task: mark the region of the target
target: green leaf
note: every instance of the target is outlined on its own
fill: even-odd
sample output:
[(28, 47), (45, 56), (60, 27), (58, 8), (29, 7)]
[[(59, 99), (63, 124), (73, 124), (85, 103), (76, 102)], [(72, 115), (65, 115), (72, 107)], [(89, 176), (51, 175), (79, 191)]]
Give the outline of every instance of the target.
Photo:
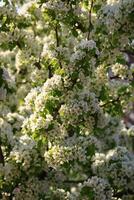
[(101, 90), (99, 98), (100, 98), (100, 100), (104, 101), (108, 99), (108, 92), (105, 86), (102, 86), (102, 90)]
[(71, 29), (71, 30), (74, 37), (78, 37), (78, 33), (76, 29), (74, 28)]
[(86, 186), (82, 188), (81, 195), (83, 198), (84, 196), (88, 197), (89, 200), (94, 200), (94, 192), (90, 187)]
[(101, 8), (101, 4), (95, 4), (93, 7), (93, 12), (97, 13)]

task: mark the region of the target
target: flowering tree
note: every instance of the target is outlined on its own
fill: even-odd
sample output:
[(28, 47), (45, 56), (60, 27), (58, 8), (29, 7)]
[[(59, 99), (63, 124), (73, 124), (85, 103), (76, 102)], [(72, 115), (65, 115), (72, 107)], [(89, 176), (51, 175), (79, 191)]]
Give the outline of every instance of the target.
[(21, 0), (3, 0), (0, 4), (0, 122), (0, 199), (5, 200), (11, 199), (16, 200), (108, 200), (134, 200), (134, 146), (133, 141), (134, 131), (133, 126), (127, 129), (123, 121), (123, 117), (127, 110), (131, 109), (133, 98), (133, 64), (124, 58), (123, 51), (133, 52), (134, 46), (134, 37), (133, 33), (134, 25), (133, 21), (134, 15), (134, 0), (37, 0), (33, 1)]

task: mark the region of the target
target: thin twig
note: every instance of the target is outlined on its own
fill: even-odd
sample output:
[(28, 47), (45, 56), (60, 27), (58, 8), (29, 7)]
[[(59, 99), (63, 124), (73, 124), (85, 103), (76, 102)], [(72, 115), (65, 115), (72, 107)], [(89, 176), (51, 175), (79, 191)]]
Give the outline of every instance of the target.
[(56, 40), (56, 46), (59, 47), (59, 40), (58, 31), (58, 27), (57, 23), (55, 28)]
[(65, 180), (64, 183), (67, 184), (65, 183), (70, 184), (76, 184), (85, 182), (87, 180)]
[(51, 65), (48, 65), (48, 74), (49, 72), (48, 76), (50, 79), (53, 75)]
[(1, 162), (4, 166), (4, 158), (3, 153), (0, 145), (0, 164)]
[(101, 107), (105, 107), (107, 105), (112, 104), (119, 101), (120, 100), (119, 96), (118, 98), (107, 102), (99, 106)]
[[(118, 97), (117, 98), (107, 102), (101, 105), (100, 106), (100, 107), (104, 107), (110, 104), (112, 104), (120, 101), (122, 99), (119, 99), (123, 96), (122, 95)], [(124, 95), (128, 95), (128, 93), (124, 93)]]
[[(56, 24), (55, 30), (56, 42), (56, 46), (59, 47), (60, 45), (58, 31), (58, 25)], [(62, 66), (60, 58), (58, 59), (60, 68), (62, 68)], [(58, 51), (58, 55), (59, 57), (59, 53)]]
[(89, 19), (88, 28), (88, 33), (87, 38), (89, 41), (90, 35), (90, 30), (92, 29), (90, 29), (92, 26), (92, 12), (93, 4), (93, 0), (91, 0), (91, 4), (90, 9), (88, 13), (88, 21)]

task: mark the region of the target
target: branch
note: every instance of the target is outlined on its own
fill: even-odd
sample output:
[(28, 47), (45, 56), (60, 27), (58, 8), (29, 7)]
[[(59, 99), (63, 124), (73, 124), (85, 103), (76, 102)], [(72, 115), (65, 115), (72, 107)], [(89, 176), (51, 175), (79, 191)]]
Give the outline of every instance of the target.
[[(118, 98), (107, 102), (99, 106), (101, 107), (105, 107), (106, 105), (115, 103), (121, 100), (120, 99), (121, 96), (119, 97)], [(123, 94), (126, 95), (128, 94)]]
[[(56, 23), (55, 31), (56, 41), (56, 45), (58, 48), (60, 44), (59, 40), (58, 29), (58, 25)], [(62, 66), (60, 58), (58, 59), (60, 68), (62, 68)], [(59, 53), (58, 51), (58, 55), (59, 57)]]
[(58, 28), (57, 23), (55, 28), (56, 40), (56, 46), (59, 47), (59, 39), (58, 32)]
[(92, 26), (92, 16), (90, 15), (92, 15), (93, 1), (94, 0), (91, 0), (91, 5), (90, 9), (88, 13), (88, 18), (89, 22), (88, 27), (88, 33), (87, 37), (88, 41), (90, 37), (90, 30), (92, 29), (90, 29)]
[[(129, 95), (129, 92), (125, 91), (127, 92), (124, 92), (124, 94), (121, 95), (117, 97), (117, 98), (107, 102), (101, 105), (100, 106), (100, 107), (104, 107), (109, 104), (114, 103), (120, 101), (120, 99), (122, 96), (123, 95), (123, 96), (127, 95)], [(128, 96), (128, 97), (129, 97), (130, 96)]]
[(40, 71), (41, 67), (41, 50), (40, 53), (38, 61), (37, 60), (34, 64)]
[(0, 145), (0, 164), (1, 162), (4, 166), (4, 158), (3, 153)]
[(48, 74), (49, 72), (48, 76), (50, 79), (53, 75), (51, 65), (49, 65), (48, 68)]
[(129, 190), (123, 191), (125, 190), (121, 191), (120, 191), (116, 193), (115, 191), (114, 197), (118, 198), (122, 198), (122, 196), (127, 195), (131, 195), (129, 196), (134, 197), (134, 192), (128, 189)]
[(126, 32), (128, 30), (125, 28), (127, 25), (126, 21), (124, 24), (123, 24), (116, 19), (113, 13), (112, 19), (113, 17), (115, 21), (115, 22), (120, 25), (120, 28), (117, 30), (119, 31), (123, 29), (124, 28), (126, 29), (122, 30)]
[(84, 179), (80, 180), (65, 180), (64, 183), (67, 183), (72, 184), (70, 183), (75, 184), (82, 183), (86, 181), (87, 180), (82, 180)]
[(100, 106), (100, 107), (104, 107), (109, 104), (112, 104), (119, 101), (120, 99), (120, 97), (118, 97), (118, 98), (105, 103), (101, 105)]

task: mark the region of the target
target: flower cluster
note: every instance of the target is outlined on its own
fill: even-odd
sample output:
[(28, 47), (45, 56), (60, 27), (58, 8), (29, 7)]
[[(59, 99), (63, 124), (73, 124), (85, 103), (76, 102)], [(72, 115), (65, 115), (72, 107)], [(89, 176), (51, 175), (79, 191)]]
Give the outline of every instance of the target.
[[(106, 5), (103, 7), (102, 8), (103, 16), (104, 16), (103, 20), (107, 27), (110, 31), (116, 30), (125, 25), (129, 22), (131, 23), (131, 19), (129, 19), (129, 15), (130, 16), (133, 9), (134, 3), (132, 0), (128, 0), (127, 2), (126, 0), (120, 1), (122, 0), (116, 1), (112, 1), (108, 0)], [(131, 25), (130, 23), (129, 28)]]
[(83, 40), (85, 39), (81, 40), (79, 44), (76, 46), (76, 50), (75, 51), (72, 55), (70, 59), (70, 61), (73, 65), (73, 63), (75, 64), (76, 62), (76, 65), (80, 63), (80, 66), (82, 66), (81, 60), (83, 62), (86, 56), (87, 56), (87, 52), (86, 54), (87, 50), (89, 54), (89, 66), (91, 62), (91, 64), (95, 64), (95, 60), (93, 59), (93, 55), (99, 55), (99, 51), (97, 47), (96, 48), (96, 44), (95, 41), (91, 40)]
[(127, 191), (128, 190), (132, 190), (133, 192), (133, 178), (132, 178), (134, 175), (134, 158), (133, 154), (128, 151), (125, 147), (121, 147), (121, 146), (113, 150), (108, 151), (106, 154), (100, 153), (101, 154), (97, 153), (96, 154), (93, 158), (93, 162), (92, 167), (94, 173), (99, 175), (104, 178), (108, 178), (111, 183), (112, 183), (114, 188), (118, 188), (116, 189), (119, 190), (122, 188)]
[(122, 79), (126, 77), (127, 73), (128, 69), (127, 71), (128, 67), (117, 63), (111, 67), (112, 71), (114, 74), (114, 76), (118, 76), (122, 78)]
[(81, 191), (80, 193), (84, 195), (82, 196), (88, 196), (88, 195), (97, 200), (103, 199), (101, 200), (107, 200), (105, 199), (110, 200), (112, 197), (112, 191), (109, 184), (105, 179), (99, 178), (95, 176), (94, 176), (90, 179), (89, 179), (82, 184), (80, 186)]
[[(92, 156), (92, 154), (94, 154), (96, 149), (99, 150), (101, 149), (101, 146), (99, 142), (96, 137), (90, 136), (82, 137), (84, 136), (76, 137), (76, 135), (73, 135), (73, 136), (67, 139), (64, 142), (62, 141), (59, 146), (59, 144), (54, 146), (53, 147), (51, 143), (49, 143), (49, 150), (45, 152), (44, 156), (46, 161), (50, 167), (57, 168), (58, 168), (63, 165), (72, 161), (77, 162), (75, 161), (79, 160), (79, 162), (84, 164), (88, 163)], [(89, 150), (90, 148), (91, 152)]]
[(13, 148), (10, 154), (11, 159), (13, 160), (17, 163), (21, 163), (22, 165), (22, 169), (26, 171), (30, 168), (32, 162), (35, 166), (38, 165), (38, 156), (37, 152), (35, 148), (35, 143), (32, 139), (25, 135), (20, 137), (18, 143), (17, 141)]
[(2, 118), (0, 118), (0, 137), (2, 141), (6, 141), (6, 139), (8, 143), (13, 145), (13, 133), (12, 126)]

